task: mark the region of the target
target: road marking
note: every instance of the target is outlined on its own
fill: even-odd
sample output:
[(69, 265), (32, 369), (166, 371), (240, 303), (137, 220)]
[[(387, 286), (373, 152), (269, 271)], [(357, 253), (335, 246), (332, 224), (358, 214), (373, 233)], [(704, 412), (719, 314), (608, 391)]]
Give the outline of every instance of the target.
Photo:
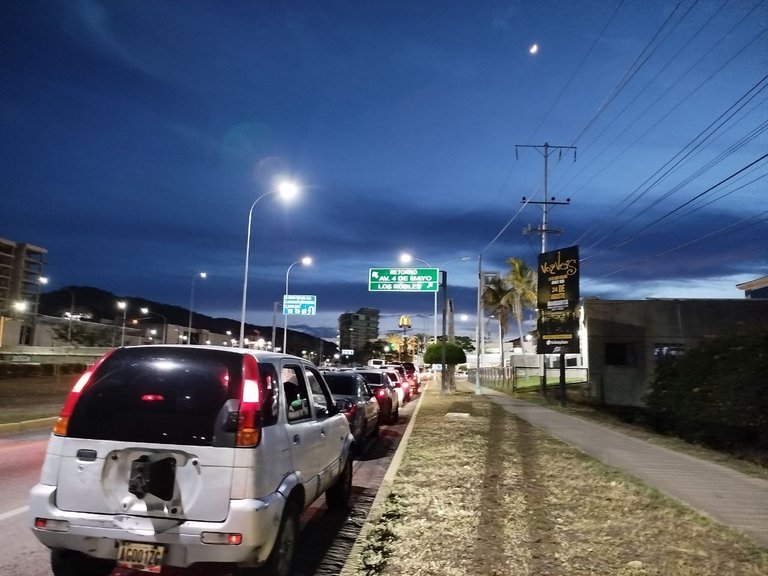
[(24, 506), (4, 513), (0, 513), (0, 522), (7, 519), (24, 513), (29, 511), (29, 506)]

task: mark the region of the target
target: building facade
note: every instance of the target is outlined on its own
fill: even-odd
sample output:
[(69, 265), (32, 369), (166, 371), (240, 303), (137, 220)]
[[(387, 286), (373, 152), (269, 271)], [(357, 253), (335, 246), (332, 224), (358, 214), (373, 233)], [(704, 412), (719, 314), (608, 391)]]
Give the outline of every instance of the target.
[(4, 238), (0, 238), (0, 314), (11, 316), (15, 310), (15, 305), (25, 303), (27, 312), (37, 314), (41, 284), (40, 278), (44, 275), (47, 253), (46, 249), (29, 244), (15, 242)]
[(753, 328), (768, 325), (768, 299), (659, 299), (632, 301), (615, 301), (586, 298), (583, 302), (581, 348), (588, 365), (588, 395), (604, 405), (643, 407), (654, 378), (658, 361), (669, 356), (679, 355), (706, 339), (734, 335), (748, 337)]
[(748, 299), (768, 299), (768, 276), (764, 276), (735, 286), (739, 289), (745, 291), (745, 297)]
[(368, 308), (360, 308), (357, 312), (341, 314), (338, 319), (339, 333), (339, 348), (342, 350), (353, 350), (352, 354), (356, 354), (362, 351), (367, 343), (378, 339), (379, 333), (379, 310)]

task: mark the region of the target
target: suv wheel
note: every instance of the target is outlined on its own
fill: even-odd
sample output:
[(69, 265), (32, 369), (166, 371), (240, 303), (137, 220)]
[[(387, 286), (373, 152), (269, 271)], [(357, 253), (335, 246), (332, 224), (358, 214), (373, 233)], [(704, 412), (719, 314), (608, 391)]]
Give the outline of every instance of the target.
[(326, 497), (327, 504), (330, 509), (339, 510), (346, 510), (349, 506), (352, 488), (352, 460), (349, 456), (344, 465), (343, 471), (335, 483), (327, 490)]
[(299, 516), (297, 508), (294, 502), (289, 501), (286, 505), (282, 518), (274, 546), (265, 564), (258, 569), (255, 573), (261, 576), (289, 576), (299, 529)]
[(56, 549), (51, 551), (51, 566), (54, 576), (108, 576), (113, 570), (116, 564), (114, 560), (108, 560), (92, 557), (77, 551)]

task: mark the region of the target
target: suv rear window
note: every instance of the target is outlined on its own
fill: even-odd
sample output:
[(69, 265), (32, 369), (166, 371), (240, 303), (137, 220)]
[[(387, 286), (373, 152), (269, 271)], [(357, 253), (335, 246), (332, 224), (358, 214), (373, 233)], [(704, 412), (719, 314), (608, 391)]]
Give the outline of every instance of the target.
[(369, 372), (359, 371), (358, 373), (364, 378), (369, 385), (382, 385), (381, 372)]
[(346, 395), (350, 395), (354, 396), (358, 394), (358, 381), (355, 375), (339, 373), (325, 373), (324, 378), (333, 394)]
[(227, 400), (240, 397), (243, 355), (194, 347), (186, 348), (147, 347), (118, 349), (100, 365), (74, 407), (67, 436), (92, 439), (169, 444), (209, 445), (213, 443), (217, 417)]

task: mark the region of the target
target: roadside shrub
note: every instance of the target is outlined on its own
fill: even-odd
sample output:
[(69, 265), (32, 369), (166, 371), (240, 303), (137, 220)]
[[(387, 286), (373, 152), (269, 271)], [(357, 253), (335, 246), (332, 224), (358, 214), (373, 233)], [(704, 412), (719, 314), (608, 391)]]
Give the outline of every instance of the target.
[(757, 451), (764, 458), (768, 458), (768, 330), (763, 329), (755, 333), (705, 340), (676, 359), (667, 359), (659, 365), (647, 400), (651, 423), (658, 431), (679, 436), (684, 440), (734, 452)]
[(33, 377), (53, 377), (59, 374), (75, 374), (83, 372), (87, 369), (88, 363), (46, 364), (0, 363), (0, 380), (5, 379), (30, 378)]

